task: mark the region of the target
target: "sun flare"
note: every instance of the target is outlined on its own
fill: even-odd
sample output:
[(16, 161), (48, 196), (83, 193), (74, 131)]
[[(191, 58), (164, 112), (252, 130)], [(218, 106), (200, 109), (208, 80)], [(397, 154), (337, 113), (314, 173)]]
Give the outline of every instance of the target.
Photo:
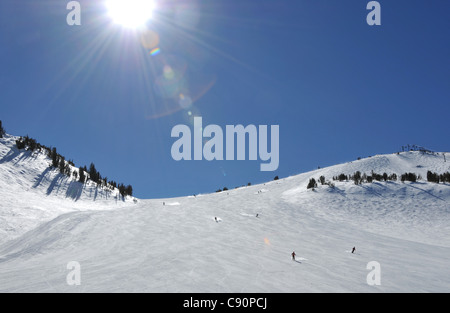
[(122, 25), (123, 27), (135, 29), (140, 27), (145, 26), (146, 22), (152, 18), (154, 9), (155, 9), (155, 4), (154, 0), (106, 0), (106, 6), (108, 10), (109, 15), (115, 23)]

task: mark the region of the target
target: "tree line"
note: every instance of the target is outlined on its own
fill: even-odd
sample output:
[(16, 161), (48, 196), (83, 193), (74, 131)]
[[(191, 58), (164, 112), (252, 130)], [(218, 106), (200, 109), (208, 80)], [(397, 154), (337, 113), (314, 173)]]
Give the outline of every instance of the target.
[(427, 174), (427, 179), (429, 182), (440, 183), (440, 182), (445, 183), (447, 182), (450, 183), (450, 172), (446, 171), (448, 172), (441, 174), (434, 173), (430, 171), (428, 171)]
[(362, 175), (360, 171), (356, 171), (353, 175), (346, 175), (342, 173), (340, 175), (334, 176), (333, 175), (333, 180), (342, 182), (343, 181), (347, 181), (351, 180), (352, 181), (357, 185), (359, 185), (363, 183), (371, 183), (374, 181), (396, 181), (398, 177), (395, 173), (389, 175), (386, 173), (381, 174), (377, 173), (372, 170), (370, 175), (365, 174), (364, 172)]
[(27, 135), (16, 140), (16, 147), (20, 150), (26, 149), (32, 152), (37, 151), (41, 153), (45, 153), (51, 160), (50, 168), (58, 169), (60, 173), (69, 177), (75, 177), (73, 178), (84, 185), (89, 180), (97, 184), (98, 187), (112, 189), (110, 190), (118, 189), (121, 196), (124, 197), (133, 195), (133, 189), (131, 185), (119, 184), (115, 181), (102, 176), (93, 163), (90, 164), (89, 169), (85, 166), (81, 167), (78, 170), (72, 160), (66, 160), (66, 158), (57, 152), (55, 147), (51, 148), (37, 142), (35, 139), (31, 138)]
[[(343, 173), (332, 177), (333, 181), (353, 181), (355, 185), (359, 185), (363, 183), (371, 183), (375, 181), (396, 181), (400, 178), (401, 183), (407, 181), (416, 182), (423, 179), (421, 175), (419, 174), (409, 172), (402, 174), (398, 177), (398, 175), (394, 173), (388, 175), (387, 173), (379, 174), (372, 171), (370, 175), (365, 174), (367, 173), (361, 174), (360, 170), (355, 172), (355, 173), (351, 175), (347, 175)], [(450, 183), (450, 172), (439, 174), (428, 171), (427, 174), (427, 181), (437, 183), (441, 182), (444, 183)], [(307, 189), (312, 189), (317, 187), (319, 182), (322, 185), (328, 185), (334, 187), (333, 183), (326, 181), (325, 176), (321, 176), (317, 182), (315, 178), (311, 178), (307, 186)]]

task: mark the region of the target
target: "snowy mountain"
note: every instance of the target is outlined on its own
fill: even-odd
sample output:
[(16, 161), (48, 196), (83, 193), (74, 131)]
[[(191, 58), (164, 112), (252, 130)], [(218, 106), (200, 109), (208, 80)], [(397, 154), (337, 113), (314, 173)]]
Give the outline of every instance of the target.
[(83, 185), (74, 178), (60, 174), (59, 170), (49, 167), (51, 160), (44, 152), (33, 152), (17, 149), (15, 142), (19, 137), (7, 135), (0, 139), (0, 243), (19, 236), (32, 229), (44, 221), (48, 221), (64, 213), (75, 211), (108, 209), (127, 206), (133, 203), (131, 196), (122, 202), (117, 189), (97, 188), (97, 184), (90, 181)]
[[(12, 136), (0, 140), (0, 292), (226, 292), (450, 292), (450, 184), (426, 182), (427, 171), (442, 173), (450, 170), (450, 153), (423, 153), (417, 151), (375, 156), (257, 185), (217, 193), (168, 199), (120, 201), (115, 193), (107, 193), (90, 185), (82, 186), (48, 168), (48, 157), (16, 151)], [(410, 171), (423, 177), (416, 182), (378, 181), (356, 185), (351, 181), (332, 181), (333, 177), (341, 174), (352, 175), (357, 171), (369, 175), (373, 172), (399, 175)], [(80, 286), (69, 286), (66, 281), (69, 270), (66, 265), (73, 260), (80, 264), (81, 282)], [(380, 286), (367, 284), (368, 264), (375, 260), (380, 266)], [(330, 185), (318, 185), (314, 190), (306, 188), (311, 177), (317, 180), (323, 175)], [(291, 260), (292, 250), (296, 253), (296, 261)]]

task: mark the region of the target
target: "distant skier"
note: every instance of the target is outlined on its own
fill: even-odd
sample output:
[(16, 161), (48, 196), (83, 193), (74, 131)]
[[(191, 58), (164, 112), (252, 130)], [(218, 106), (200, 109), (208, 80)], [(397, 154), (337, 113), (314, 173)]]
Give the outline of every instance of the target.
[(294, 250), (291, 255), (292, 255), (292, 260), (295, 261), (295, 257), (296, 255)]
[(218, 222), (217, 217), (215, 217), (215, 221)]
[(165, 202), (163, 202), (163, 206), (165, 206)]
[(351, 254), (352, 253), (353, 254), (355, 252), (356, 248), (354, 247), (353, 246)]
[(257, 219), (259, 216), (259, 214), (256, 214)]

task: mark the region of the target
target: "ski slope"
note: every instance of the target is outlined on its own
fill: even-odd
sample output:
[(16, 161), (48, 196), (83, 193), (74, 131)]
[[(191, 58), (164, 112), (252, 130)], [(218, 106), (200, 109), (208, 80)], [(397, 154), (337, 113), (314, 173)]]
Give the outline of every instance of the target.
[[(83, 187), (78, 198), (70, 197), (70, 181), (55, 181), (57, 174), (48, 172), (45, 158), (28, 156), (15, 152), (9, 139), (0, 139), (1, 234), (10, 232), (14, 235), (2, 235), (0, 246), (0, 292), (192, 292), (199, 293), (224, 292), (450, 292), (450, 185), (419, 182), (377, 182), (357, 186), (350, 182), (335, 182), (335, 187), (320, 186), (313, 191), (305, 189), (309, 180), (324, 175), (327, 180), (341, 173), (352, 174), (357, 170), (362, 172), (395, 173), (413, 172), (426, 177), (426, 170), (442, 173), (449, 170), (450, 162), (444, 162), (443, 154), (433, 155), (414, 152), (378, 156), (333, 166), (271, 182), (217, 193), (169, 199), (157, 199), (121, 202), (100, 192), (94, 198), (92, 187)], [(69, 286), (65, 280), (70, 271), (66, 266), (73, 260), (81, 265), (81, 285)], [(371, 260), (380, 263), (381, 285), (368, 286), (366, 278), (370, 271), (366, 267)], [(293, 250), (298, 255), (295, 262), (290, 259)], [(355, 245), (356, 254), (349, 253)]]
[(99, 188), (93, 182), (89, 181), (84, 186), (73, 178), (60, 174), (58, 169), (50, 169), (51, 160), (44, 153), (21, 151), (15, 147), (15, 142), (19, 137), (5, 135), (0, 141), (0, 243), (17, 237), (34, 228), (43, 222), (48, 221), (64, 213), (83, 210), (100, 210), (124, 207), (134, 202), (129, 198), (124, 201), (120, 200), (117, 189), (113, 191)]

